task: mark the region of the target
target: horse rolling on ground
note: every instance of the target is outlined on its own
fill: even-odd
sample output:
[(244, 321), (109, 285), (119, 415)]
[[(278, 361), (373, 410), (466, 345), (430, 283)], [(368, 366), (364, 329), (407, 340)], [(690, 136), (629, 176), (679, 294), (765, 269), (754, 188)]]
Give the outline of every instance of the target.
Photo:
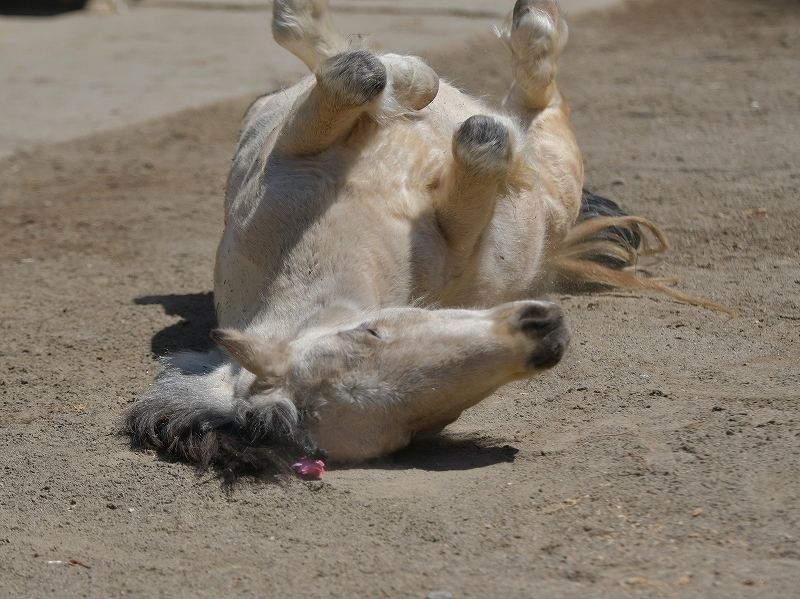
[(644, 239), (652, 237), (665, 247), (658, 227), (643, 219), (625, 215), (615, 203), (584, 192), (582, 159), (568, 118), (568, 106), (555, 80), (556, 61), (567, 40), (567, 27), (552, 0), (519, 0), (500, 35), (510, 52), (514, 80), (499, 113), (444, 82), (418, 57), (374, 53), (349, 44), (331, 27), (326, 0), (275, 0), (272, 30), (277, 42), (303, 60), (313, 73), (292, 86), (257, 99), (245, 116), (226, 191), (224, 232), (217, 252), (214, 282), (218, 329), (211, 334), (218, 347), (207, 353), (185, 352), (170, 356), (148, 392), (128, 409), (124, 426), (139, 442), (208, 467), (214, 464), (229, 478), (242, 469), (282, 470), (297, 457), (326, 455), (333, 462), (352, 463), (394, 452), (416, 439), (436, 434), (501, 386), (556, 366), (569, 344), (570, 331), (562, 310), (554, 303), (536, 300), (556, 285), (589, 283), (654, 289), (688, 300), (654, 280), (640, 278), (629, 269), (648, 248)]

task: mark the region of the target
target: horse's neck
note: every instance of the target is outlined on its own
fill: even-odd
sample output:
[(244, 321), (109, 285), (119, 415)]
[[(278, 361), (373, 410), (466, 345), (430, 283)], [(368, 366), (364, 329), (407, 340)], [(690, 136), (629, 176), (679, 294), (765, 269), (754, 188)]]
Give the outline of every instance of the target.
[(360, 320), (366, 314), (379, 308), (379, 306), (333, 294), (325, 294), (321, 297), (310, 296), (306, 298), (296, 298), (292, 301), (276, 301), (266, 306), (265, 310), (246, 328), (266, 337), (290, 340), (300, 335), (301, 332), (311, 329), (338, 329)]

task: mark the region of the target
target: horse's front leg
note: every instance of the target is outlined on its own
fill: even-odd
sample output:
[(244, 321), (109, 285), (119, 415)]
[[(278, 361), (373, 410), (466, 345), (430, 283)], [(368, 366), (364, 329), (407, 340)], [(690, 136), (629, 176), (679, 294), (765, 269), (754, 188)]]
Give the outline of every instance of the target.
[(513, 166), (515, 141), (517, 136), (516, 127), (508, 120), (500, 116), (475, 115), (463, 122), (454, 134), (452, 142), (452, 161), (441, 193), (434, 198), (434, 206), (438, 223), (447, 242), (458, 261), (468, 259), (481, 235), (493, 216), (498, 188)]
[(328, 59), (315, 70), (316, 82), (306, 94), (297, 101), (291, 114), (287, 117), (275, 146), (287, 156), (304, 156), (314, 154), (329, 148), (336, 140), (344, 138), (365, 113), (372, 113), (377, 117), (391, 115), (392, 111), (401, 113), (421, 110), (434, 99), (438, 91), (439, 79), (435, 72), (420, 59), (389, 54), (380, 57), (363, 50), (353, 50)]

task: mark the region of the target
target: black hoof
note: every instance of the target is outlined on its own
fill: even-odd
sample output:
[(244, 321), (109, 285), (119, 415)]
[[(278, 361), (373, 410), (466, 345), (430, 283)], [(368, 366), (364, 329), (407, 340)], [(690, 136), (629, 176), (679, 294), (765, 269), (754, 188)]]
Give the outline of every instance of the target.
[(387, 73), (385, 67), (377, 57), (366, 51), (360, 50), (338, 55), (327, 60), (320, 67), (317, 73), (318, 85), (331, 95), (334, 101), (339, 105), (355, 107), (364, 105), (375, 99), (387, 85)]
[(512, 152), (509, 131), (505, 125), (492, 117), (484, 115), (475, 115), (464, 121), (455, 134), (453, 140), (453, 152), (456, 159), (468, 170), (477, 175), (498, 175), (506, 171), (510, 163)]

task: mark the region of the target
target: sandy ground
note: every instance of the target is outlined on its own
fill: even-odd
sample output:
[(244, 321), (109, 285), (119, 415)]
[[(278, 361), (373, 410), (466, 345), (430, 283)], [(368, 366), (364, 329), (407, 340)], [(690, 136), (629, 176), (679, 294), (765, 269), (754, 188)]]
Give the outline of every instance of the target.
[[(796, 597), (800, 583), (800, 173), (800, 4), (786, 0), (667, 0), (573, 19), (570, 46), (562, 62), (561, 81), (573, 105), (573, 122), (585, 153), (588, 187), (661, 224), (674, 246), (660, 271), (681, 273), (678, 288), (737, 310), (736, 318), (658, 297), (625, 293), (558, 295), (571, 320), (575, 340), (563, 363), (541, 378), (502, 389), (436, 438), (373, 464), (327, 473), (321, 483), (290, 480), (277, 484), (246, 480), (229, 492), (213, 476), (133, 448), (117, 428), (121, 413), (149, 384), (158, 367), (153, 357), (181, 347), (206, 348), (213, 317), (210, 288), (213, 255), (221, 227), (221, 192), (245, 98), (21, 154), (0, 162), (0, 452), (0, 588), (4, 597), (420, 597), (441, 589), (455, 597)], [(508, 61), (499, 43), (487, 37), (428, 57), (439, 72), (474, 92), (498, 99), (507, 83)]]
[[(270, 36), (272, 0), (48, 0), (0, 0), (0, 160), (43, 143), (52, 144), (241, 96), (254, 96), (306, 75), (307, 67), (298, 59), (278, 46)], [(350, 39), (368, 38), (381, 52), (418, 53), (467, 40), (500, 24), (514, 3), (510, 0), (334, 0), (329, 7), (335, 26)], [(623, 0), (559, 0), (568, 17), (595, 8), (619, 4)], [(50, 18), (40, 16), (68, 10)], [(73, 10), (84, 4), (88, 10)]]

